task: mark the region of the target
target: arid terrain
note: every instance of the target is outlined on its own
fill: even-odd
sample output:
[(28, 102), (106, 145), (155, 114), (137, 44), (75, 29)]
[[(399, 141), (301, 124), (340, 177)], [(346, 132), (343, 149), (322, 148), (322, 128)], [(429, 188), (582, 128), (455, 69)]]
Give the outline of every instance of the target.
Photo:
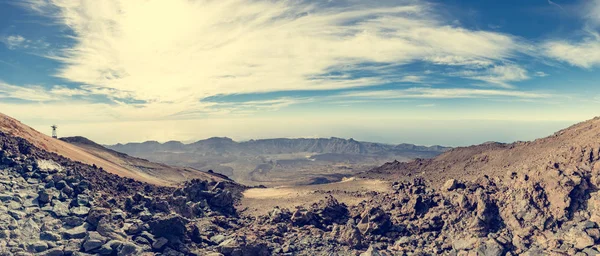
[(113, 150), (134, 156), (170, 165), (189, 167), (205, 171), (211, 170), (228, 176), (239, 183), (252, 186), (261, 185), (270, 187), (318, 184), (341, 181), (345, 177), (350, 177), (359, 172), (366, 171), (390, 161), (409, 161), (416, 158), (432, 158), (450, 149), (440, 146), (418, 146), (410, 144), (391, 145), (378, 143), (362, 142), (351, 139), (332, 138), (310, 139), (267, 139), (238, 142), (228, 138), (211, 138), (187, 144), (176, 141), (161, 143), (153, 141), (141, 143), (131, 143), (106, 146)]
[[(600, 255), (600, 118), (575, 125), (546, 138), (511, 144), (488, 143), (481, 145), (453, 149), (433, 159), (419, 159), (408, 163), (392, 162), (337, 182), (301, 186), (253, 187), (243, 186), (224, 176), (201, 172), (195, 179), (177, 183), (172, 182), (193, 177), (173, 175), (179, 169), (153, 163), (112, 151), (80, 137), (57, 140), (41, 134), (9, 117), (3, 117), (0, 136), (0, 251), (4, 255), (241, 255), (486, 255)], [(171, 181), (157, 182), (162, 176), (171, 177)]]
[(158, 185), (171, 185), (195, 178), (207, 179), (210, 178), (220, 179), (220, 176), (211, 174), (190, 168), (173, 167), (162, 164), (153, 163), (146, 160), (132, 157), (107, 149), (84, 138), (66, 138), (62, 140), (56, 140), (31, 128), (12, 118), (0, 113), (0, 132), (20, 137), (25, 139), (37, 147), (46, 151), (58, 154), (72, 160), (99, 167), (111, 173)]

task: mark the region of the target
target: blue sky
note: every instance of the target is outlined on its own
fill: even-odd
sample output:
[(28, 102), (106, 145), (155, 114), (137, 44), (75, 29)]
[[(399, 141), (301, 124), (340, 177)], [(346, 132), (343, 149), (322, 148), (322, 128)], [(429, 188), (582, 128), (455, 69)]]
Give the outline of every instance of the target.
[(323, 1), (193, 0), (152, 1), (132, 0), (97, 1), (87, 0), (0, 0), (0, 111), (45, 132), (50, 124), (59, 124), (61, 136), (83, 135), (102, 143), (153, 140), (176, 140), (191, 141), (213, 136), (226, 136), (240, 140), (271, 137), (325, 137), (334, 136), (393, 143), (464, 145), (494, 140), (499, 141), (527, 140), (545, 136), (558, 129), (596, 116), (600, 97), (600, 0), (574, 1), (523, 0), (489, 1), (372, 1), (338, 0)]

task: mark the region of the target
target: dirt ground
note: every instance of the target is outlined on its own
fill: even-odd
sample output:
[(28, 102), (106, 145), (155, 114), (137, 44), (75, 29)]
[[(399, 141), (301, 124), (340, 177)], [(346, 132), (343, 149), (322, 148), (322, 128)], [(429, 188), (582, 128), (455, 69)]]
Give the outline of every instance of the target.
[(372, 192), (389, 192), (391, 189), (391, 183), (386, 181), (367, 179), (358, 179), (353, 178), (335, 183), (313, 185), (286, 187), (264, 188), (257, 188), (246, 190), (243, 194), (244, 196), (237, 208), (244, 214), (256, 216), (266, 214), (276, 206), (293, 210), (297, 206), (303, 206), (307, 207), (323, 199), (328, 195), (332, 195), (339, 201), (349, 205), (354, 205), (359, 203), (366, 198), (365, 193)]

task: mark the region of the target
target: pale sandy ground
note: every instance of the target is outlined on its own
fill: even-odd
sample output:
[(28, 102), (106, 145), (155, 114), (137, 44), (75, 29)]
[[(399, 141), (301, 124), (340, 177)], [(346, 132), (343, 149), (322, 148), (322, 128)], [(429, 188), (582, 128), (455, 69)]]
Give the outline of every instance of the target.
[(244, 196), (238, 206), (238, 210), (244, 210), (242, 214), (247, 214), (256, 216), (259, 215), (267, 214), (276, 206), (292, 210), (301, 205), (308, 207), (312, 204), (321, 200), (331, 193), (337, 200), (348, 205), (354, 205), (359, 203), (365, 199), (360, 193), (351, 193), (354, 192), (368, 192), (372, 191), (381, 192), (387, 192), (391, 191), (391, 183), (387, 181), (358, 179), (351, 178), (351, 179), (335, 183), (292, 187), (258, 188), (246, 190), (243, 194)]

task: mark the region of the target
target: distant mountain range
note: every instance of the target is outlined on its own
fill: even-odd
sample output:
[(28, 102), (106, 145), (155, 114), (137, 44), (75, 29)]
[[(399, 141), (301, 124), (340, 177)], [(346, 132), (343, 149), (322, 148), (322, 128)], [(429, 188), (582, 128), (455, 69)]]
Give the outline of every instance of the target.
[(154, 141), (139, 143), (116, 144), (107, 147), (113, 150), (149, 160), (177, 166), (190, 167), (205, 171), (209, 170), (226, 175), (243, 184), (252, 185), (262, 184), (273, 186), (284, 185), (307, 184), (336, 181), (352, 175), (357, 172), (368, 170), (389, 161), (409, 161), (416, 158), (432, 158), (450, 149), (440, 146), (433, 146), (429, 147), (406, 144), (393, 145), (380, 143), (362, 142), (353, 139), (331, 138), (306, 138), (290, 139), (282, 138), (253, 140), (237, 142), (229, 138), (219, 137), (215, 137), (187, 144), (177, 141), (172, 141), (161, 143)]
[(425, 157), (435, 156), (450, 149), (449, 147), (437, 146), (419, 146), (411, 144), (402, 144), (394, 145), (388, 144), (357, 141), (353, 139), (331, 138), (302, 138), (292, 139), (282, 138), (253, 140), (238, 142), (226, 137), (214, 137), (188, 144), (177, 141), (172, 141), (161, 143), (154, 141), (149, 141), (141, 143), (133, 143), (110, 145), (106, 147), (114, 150), (132, 155), (159, 152), (187, 152), (202, 153), (205, 155), (255, 155), (278, 154), (288, 154), (304, 152), (323, 154), (327, 153), (340, 154), (369, 155), (387, 156), (400, 154), (404, 155), (408, 153), (413, 154), (421, 154)]

